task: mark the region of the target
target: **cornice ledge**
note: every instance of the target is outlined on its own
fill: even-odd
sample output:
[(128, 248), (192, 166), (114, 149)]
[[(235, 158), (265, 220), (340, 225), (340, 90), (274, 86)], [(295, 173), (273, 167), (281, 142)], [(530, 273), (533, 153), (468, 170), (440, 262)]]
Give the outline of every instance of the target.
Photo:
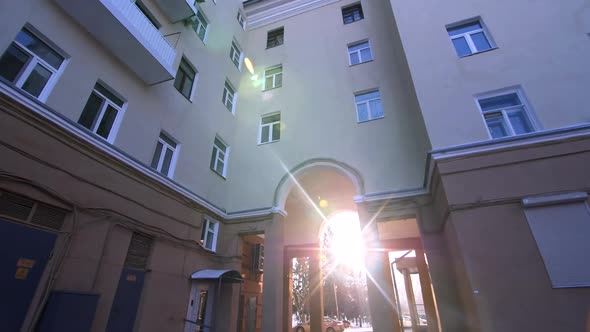
[(251, 30), (294, 16), (340, 1), (341, 0), (296, 0), (288, 3), (253, 14), (248, 14), (248, 29)]

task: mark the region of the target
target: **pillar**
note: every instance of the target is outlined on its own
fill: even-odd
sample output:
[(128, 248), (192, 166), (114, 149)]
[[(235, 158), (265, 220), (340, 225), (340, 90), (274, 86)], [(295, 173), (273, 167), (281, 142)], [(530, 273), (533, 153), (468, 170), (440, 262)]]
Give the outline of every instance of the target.
[(375, 221), (372, 222), (373, 215), (369, 213), (367, 208), (366, 203), (358, 203), (358, 210), (361, 227), (364, 231), (364, 239), (368, 249), (366, 257), (368, 299), (372, 325), (375, 332), (401, 332), (399, 317), (395, 303), (395, 299), (393, 291), (393, 285), (389, 261), (388, 252), (381, 250), (377, 246), (379, 242), (378, 231), (377, 226)]
[(428, 332), (439, 332), (440, 330), (436, 304), (433, 293), (432, 285), (423, 249), (416, 249), (416, 262), (419, 274), (420, 282), (425, 310), (426, 315), (428, 324)]
[(314, 252), (310, 257), (310, 298), (309, 302), (311, 318), (310, 319), (310, 330), (313, 332), (320, 331), (324, 331), (323, 324), (323, 318), (324, 314), (323, 307), (323, 282), (321, 262), (321, 254), (318, 252)]
[(284, 273), (285, 269), (284, 254), (284, 227), (285, 217), (279, 213), (274, 213), (272, 221), (265, 227), (265, 258), (263, 288), (262, 319), (262, 332), (274, 332), (283, 331), (284, 325), (283, 320), (288, 318), (284, 316), (284, 290), (285, 278)]

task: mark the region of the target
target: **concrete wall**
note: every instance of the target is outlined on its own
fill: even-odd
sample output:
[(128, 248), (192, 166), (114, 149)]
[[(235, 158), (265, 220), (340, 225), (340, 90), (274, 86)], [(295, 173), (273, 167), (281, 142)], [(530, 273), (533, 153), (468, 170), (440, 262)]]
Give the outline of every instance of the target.
[[(247, 55), (253, 60), (258, 80), (244, 75), (241, 85), (236, 118), (238, 122), (235, 145), (230, 166), (228, 209), (233, 211), (254, 207), (271, 206), (274, 191), (286, 171), (312, 158), (331, 158), (350, 165), (360, 173), (364, 180), (367, 192), (374, 192), (405, 189), (422, 185), (425, 155), (428, 145), (412, 90), (407, 70), (404, 66), (402, 51), (391, 32), (394, 23), (388, 1), (362, 1), (365, 19), (345, 26), (342, 21), (341, 7), (354, 1), (340, 1), (248, 31)], [(385, 118), (364, 123), (357, 123), (354, 99), (354, 93), (378, 87), (381, 94)], [(281, 111), (282, 128), (280, 142), (258, 145), (260, 115)], [(347, 44), (370, 38), (374, 61), (349, 67)], [(283, 64), (283, 87), (267, 91), (261, 91), (265, 67)], [(281, 26), (285, 29), (284, 45), (266, 49), (267, 32)]]
[[(416, 1), (391, 0), (393, 10), (431, 142), (435, 148), (489, 139), (488, 132), (474, 98), (474, 94), (520, 85), (529, 101), (533, 115), (537, 118), (541, 129), (552, 129), (590, 121), (586, 105), (586, 88), (590, 83), (590, 69), (586, 64), (590, 54), (590, 44), (588, 39), (590, 16), (587, 1), (581, 0), (558, 2), (547, 0), (524, 2), (503, 0), (493, 2), (458, 0), (441, 2), (436, 0)], [(447, 25), (480, 16), (498, 47), (491, 51), (459, 59), (446, 31)]]
[(201, 7), (210, 24), (205, 45), (191, 28), (182, 22), (171, 24), (154, 1), (143, 1), (163, 26), (160, 30), (177, 52), (176, 69), (183, 55), (199, 71), (192, 102), (188, 100), (175, 89), (172, 80), (151, 86), (147, 85), (80, 26), (54, 2), (49, 0), (27, 0), (17, 2), (1, 1), (0, 6), (0, 24), (3, 32), (0, 37), (0, 50), (4, 51), (25, 23), (29, 23), (66, 52), (71, 58), (61, 77), (47, 100), (46, 104), (76, 122), (96, 82), (100, 79), (125, 98), (128, 102), (114, 145), (144, 163), (150, 165), (160, 131), (165, 131), (181, 144), (174, 180), (219, 206), (224, 206), (227, 193), (226, 181), (209, 169), (214, 137), (218, 134), (231, 145), (236, 125), (234, 117), (221, 102), (224, 84), (226, 77), (239, 88), (242, 73), (236, 69), (228, 56), (232, 38), (245, 45), (245, 32), (239, 25), (235, 17), (242, 4), (239, 0), (213, 2), (208, 0)]

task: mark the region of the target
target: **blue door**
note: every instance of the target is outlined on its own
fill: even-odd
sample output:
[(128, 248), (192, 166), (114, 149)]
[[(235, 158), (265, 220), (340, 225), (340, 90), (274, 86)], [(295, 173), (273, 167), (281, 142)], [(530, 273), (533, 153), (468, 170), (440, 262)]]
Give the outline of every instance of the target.
[(145, 271), (126, 267), (124, 266), (120, 279), (112, 306), (106, 331), (109, 332), (129, 332), (133, 331), (136, 315), (144, 282), (145, 275)]
[(0, 299), (0, 330), (8, 332), (19, 331), (23, 322), (41, 277), (54, 246), (56, 235), (48, 232), (35, 229), (0, 219), (0, 284), (2, 288)]

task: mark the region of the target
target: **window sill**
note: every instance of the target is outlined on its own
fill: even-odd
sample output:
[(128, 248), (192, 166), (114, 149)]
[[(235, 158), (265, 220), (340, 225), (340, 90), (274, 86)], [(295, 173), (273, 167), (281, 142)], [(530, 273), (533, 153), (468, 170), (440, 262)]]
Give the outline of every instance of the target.
[(175, 88), (179, 93), (179, 94), (185, 98), (188, 102), (193, 103), (191, 98), (185, 96), (184, 94), (180, 93), (180, 92), (179, 90)]
[(477, 52), (467, 55), (463, 56), (459, 56), (459, 59), (467, 58), (480, 54), (485, 53), (499, 49), (499, 47), (495, 47), (482, 51)]
[(353, 24), (357, 22), (362, 21), (365, 19), (364, 18), (348, 23), (344, 23), (343, 21), (343, 25), (346, 25), (344, 26), (348, 25)]
[(265, 50), (267, 50), (278, 47), (279, 46), (283, 45), (284, 44), (283, 43), (273, 46), (269, 47), (267, 46)]
[(199, 243), (200, 247), (204, 250), (210, 253), (216, 253), (216, 251), (208, 248), (203, 245)]
[(377, 120), (379, 120), (384, 118), (384, 116), (382, 116), (380, 117), (367, 120), (359, 121), (357, 119), (357, 122), (358, 124), (370, 122)]
[(266, 145), (274, 143), (276, 143), (280, 142), (280, 138), (279, 140), (277, 140), (261, 143), (256, 144), (259, 146)]
[(210, 168), (211, 171), (218, 176), (224, 180), (227, 180), (226, 177), (220, 174), (214, 170)]
[(274, 87), (266, 89), (260, 90), (263, 92), (265, 92), (278, 89), (282, 87), (282, 85), (280, 86)]
[(366, 61), (357, 63), (355, 64), (349, 64), (350, 67), (352, 67), (360, 65), (367, 63), (373, 62), (375, 60), (373, 59)]

